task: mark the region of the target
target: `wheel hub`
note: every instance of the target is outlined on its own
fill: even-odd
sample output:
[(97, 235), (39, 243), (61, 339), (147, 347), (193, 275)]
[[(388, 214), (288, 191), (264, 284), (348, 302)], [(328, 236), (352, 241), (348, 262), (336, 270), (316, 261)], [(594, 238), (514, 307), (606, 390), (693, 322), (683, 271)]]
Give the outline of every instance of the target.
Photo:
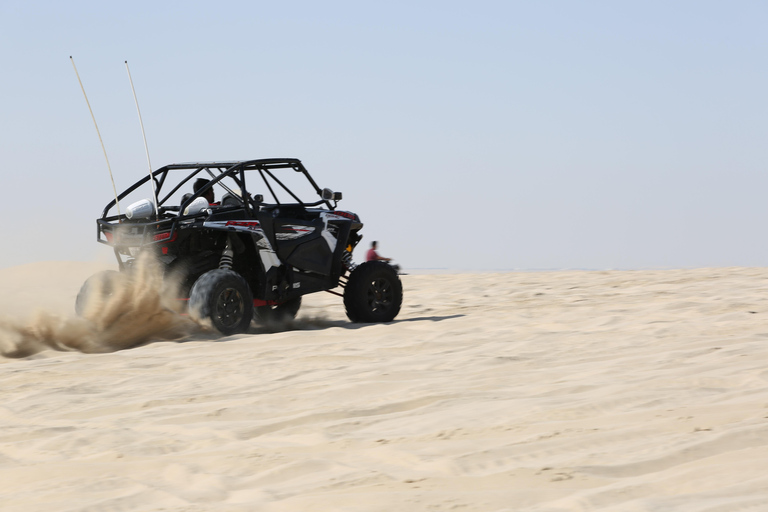
[(224, 326), (229, 327), (236, 325), (241, 320), (244, 309), (244, 303), (241, 294), (235, 288), (225, 288), (219, 295), (216, 305), (216, 314), (219, 320)]
[(392, 292), (390, 284), (387, 279), (377, 279), (372, 281), (368, 291), (368, 304), (372, 311), (380, 309), (386, 309), (392, 303)]

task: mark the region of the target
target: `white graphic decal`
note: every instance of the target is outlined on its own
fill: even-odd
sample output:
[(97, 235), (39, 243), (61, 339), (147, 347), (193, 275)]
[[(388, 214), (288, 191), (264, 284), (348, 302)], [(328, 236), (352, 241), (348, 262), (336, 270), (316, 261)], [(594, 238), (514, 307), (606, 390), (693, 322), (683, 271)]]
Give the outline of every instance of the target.
[(315, 231), (315, 227), (300, 225), (284, 225), (279, 228), (282, 231), (276, 233), (276, 239), (280, 241), (285, 240), (294, 240), (309, 235)]
[(265, 272), (269, 270), (274, 267), (280, 267), (281, 263), (274, 251), (262, 249), (263, 250), (259, 250), (259, 255), (265, 270)]

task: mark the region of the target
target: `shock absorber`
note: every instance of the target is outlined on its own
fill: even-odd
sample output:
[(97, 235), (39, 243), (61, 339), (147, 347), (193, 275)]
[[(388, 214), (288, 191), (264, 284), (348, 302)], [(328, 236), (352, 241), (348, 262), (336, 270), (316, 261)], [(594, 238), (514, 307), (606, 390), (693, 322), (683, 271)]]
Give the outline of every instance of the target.
[(232, 250), (231, 245), (228, 239), (226, 246), (221, 255), (219, 263), (219, 269), (231, 269), (233, 264), (233, 256), (234, 254)]
[(351, 252), (347, 251), (344, 251), (344, 252), (341, 259), (344, 264), (349, 271), (352, 272), (357, 266), (353, 261)]

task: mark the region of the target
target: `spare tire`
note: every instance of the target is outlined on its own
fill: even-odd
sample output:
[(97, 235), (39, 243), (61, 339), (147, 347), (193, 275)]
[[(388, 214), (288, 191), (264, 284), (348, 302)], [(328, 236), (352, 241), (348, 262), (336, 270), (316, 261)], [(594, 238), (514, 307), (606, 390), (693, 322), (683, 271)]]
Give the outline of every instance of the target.
[(403, 295), (401, 282), (395, 269), (386, 263), (379, 261), (371, 261), (359, 265), (350, 275), (344, 291), (344, 303), (347, 315), (351, 321), (364, 323), (392, 321), (400, 311)]

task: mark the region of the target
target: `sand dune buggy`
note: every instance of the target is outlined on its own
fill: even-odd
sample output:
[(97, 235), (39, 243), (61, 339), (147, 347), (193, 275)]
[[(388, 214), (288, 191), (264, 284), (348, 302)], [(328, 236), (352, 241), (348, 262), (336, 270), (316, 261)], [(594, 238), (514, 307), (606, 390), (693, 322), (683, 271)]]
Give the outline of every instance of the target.
[[(352, 252), (361, 240), (362, 223), (356, 213), (336, 209), (342, 193), (319, 188), (299, 159), (261, 159), (244, 161), (171, 164), (152, 172), (153, 187), (148, 174), (107, 204), (97, 222), (97, 241), (113, 247), (121, 272), (130, 272), (140, 254), (149, 250), (161, 265), (165, 276), (172, 276), (181, 281), (180, 300), (187, 301), (189, 314), (208, 319), (223, 334), (246, 332), (254, 316), (265, 320), (295, 317), (305, 294), (328, 290), (342, 296), (347, 315), (354, 322), (387, 322), (393, 320), (400, 310), (402, 299), (402, 286), (396, 271), (384, 262), (353, 263)], [(84, 283), (75, 308), (81, 312), (95, 281), (105, 279), (98, 274)], [(123, 213), (116, 209), (132, 199)], [(108, 293), (108, 286), (100, 286), (101, 293)], [(331, 290), (340, 286), (344, 294)]]

